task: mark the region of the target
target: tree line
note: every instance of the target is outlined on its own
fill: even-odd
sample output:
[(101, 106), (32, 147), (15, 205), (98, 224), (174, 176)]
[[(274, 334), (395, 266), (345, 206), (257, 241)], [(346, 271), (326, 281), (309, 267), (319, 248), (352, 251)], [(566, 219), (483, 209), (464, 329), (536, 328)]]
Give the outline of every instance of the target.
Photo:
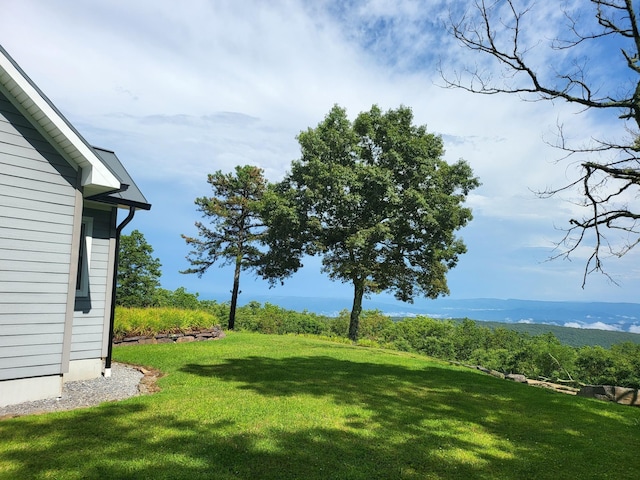
[[(466, 319), (461, 322), (438, 320), (420, 316), (396, 321), (378, 311), (365, 310), (361, 314), (359, 325), (359, 344), (417, 353), (443, 359), (479, 365), (505, 373), (521, 373), (530, 378), (545, 378), (556, 381), (590, 384), (610, 384), (640, 388), (640, 344), (628, 342), (615, 344), (608, 348), (598, 345), (576, 347), (564, 344), (551, 332), (534, 335), (499, 326), (491, 328)], [(172, 291), (160, 287), (160, 261), (152, 255), (153, 249), (146, 241), (143, 234), (134, 230), (131, 235), (122, 235), (117, 301), (120, 307), (168, 307), (184, 310), (199, 310), (209, 312), (220, 325), (228, 320), (231, 304), (201, 299), (197, 293), (189, 293), (183, 286)], [(236, 309), (237, 321), (235, 327), (240, 330), (272, 334), (311, 334), (350, 340), (351, 313), (345, 310), (336, 317), (329, 317), (307, 312), (294, 312), (268, 303), (264, 305), (253, 301)]]
[[(531, 378), (546, 378), (556, 381), (590, 384), (610, 384), (640, 388), (640, 344), (628, 342), (615, 344), (608, 348), (597, 345), (575, 347), (562, 343), (552, 332), (536, 335), (519, 332), (501, 326), (490, 328), (467, 319), (461, 322), (436, 320), (426, 317), (407, 318), (397, 322), (378, 311), (363, 311), (359, 324), (359, 344), (418, 353), (438, 358), (479, 365), (505, 373), (519, 373)], [(203, 310), (211, 314), (221, 324), (228, 320), (231, 305), (210, 300), (200, 300), (198, 294), (188, 292), (182, 287), (172, 291), (159, 287), (160, 261), (152, 256), (153, 250), (140, 232), (134, 231), (129, 235), (122, 235), (117, 301), (118, 305), (126, 307), (170, 307), (185, 310)], [(254, 301), (236, 308), (237, 320), (235, 327), (241, 330), (272, 334), (309, 334), (350, 339), (351, 313), (345, 310), (336, 317), (328, 317), (308, 312), (294, 312), (268, 303), (263, 306)]]
[[(640, 344), (628, 342), (615, 344), (608, 348), (599, 345), (571, 346), (562, 342), (551, 332), (534, 335), (517, 331), (505, 326), (487, 326), (469, 319), (455, 320), (443, 320), (420, 316), (395, 320), (377, 310), (365, 310), (361, 313), (359, 346), (379, 347), (424, 355), (444, 360), (480, 366), (507, 374), (512, 373), (522, 374), (533, 379), (543, 379), (576, 386), (582, 384), (606, 384), (640, 388)], [(252, 301), (236, 309), (236, 330), (272, 334), (309, 334), (351, 343), (349, 336), (350, 312), (345, 310), (335, 317), (320, 315), (308, 311), (296, 312), (268, 303), (262, 304)], [(198, 296), (180, 288), (172, 292), (159, 289), (157, 300), (162, 306), (182, 309), (188, 320), (188, 328), (207, 327), (212, 325), (197, 325), (188, 313), (197, 311), (209, 314), (206, 321), (223, 324), (228, 318), (230, 307), (228, 302), (221, 303), (211, 300), (199, 300)], [(144, 315), (146, 309), (137, 313), (135, 309), (119, 309), (117, 324), (126, 323), (126, 314)], [(180, 328), (176, 317), (176, 328)]]
[[(366, 310), (362, 313), (359, 345), (387, 348), (426, 355), (431, 357), (473, 365), (478, 365), (504, 373), (518, 373), (534, 379), (542, 379), (574, 385), (585, 384), (606, 384), (640, 388), (640, 344), (626, 342), (614, 345), (608, 349), (598, 346), (574, 347), (561, 343), (554, 334), (531, 335), (515, 331), (505, 327), (489, 328), (469, 319), (461, 321), (432, 319), (423, 315), (396, 321), (376, 310)], [(292, 312), (273, 305), (251, 302), (242, 308), (238, 317), (238, 327), (243, 330), (274, 334), (304, 333), (348, 339), (350, 313), (345, 310), (336, 317), (325, 317), (306, 312)]]

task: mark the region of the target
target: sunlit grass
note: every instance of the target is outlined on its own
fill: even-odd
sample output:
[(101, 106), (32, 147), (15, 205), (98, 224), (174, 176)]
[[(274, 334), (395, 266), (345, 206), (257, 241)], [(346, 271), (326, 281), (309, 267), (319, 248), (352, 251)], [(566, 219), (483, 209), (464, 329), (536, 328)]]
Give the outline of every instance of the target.
[(116, 360), (158, 368), (166, 375), (159, 380), (160, 393), (77, 411), (26, 417), (0, 422), (0, 478), (110, 478), (266, 479), (479, 478), (622, 478), (640, 470), (640, 461), (634, 447), (640, 439), (640, 409), (587, 400), (500, 380), (420, 356), (333, 343), (312, 338), (233, 333), (222, 341), (115, 348)]

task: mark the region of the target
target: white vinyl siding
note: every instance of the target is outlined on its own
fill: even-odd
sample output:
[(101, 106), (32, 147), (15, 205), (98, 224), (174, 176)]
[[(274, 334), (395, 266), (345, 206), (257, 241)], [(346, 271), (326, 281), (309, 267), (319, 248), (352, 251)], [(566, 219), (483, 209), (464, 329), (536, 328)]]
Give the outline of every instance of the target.
[(69, 268), (73, 230), (77, 172), (44, 139), (0, 93), (0, 380), (62, 373), (61, 368), (66, 305), (69, 288)]

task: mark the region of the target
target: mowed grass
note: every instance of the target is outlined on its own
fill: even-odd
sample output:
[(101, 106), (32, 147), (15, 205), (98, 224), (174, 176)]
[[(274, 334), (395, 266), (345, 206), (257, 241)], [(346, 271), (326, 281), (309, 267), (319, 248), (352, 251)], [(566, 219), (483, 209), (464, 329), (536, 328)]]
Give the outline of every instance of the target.
[(0, 422), (0, 478), (25, 479), (458, 479), (630, 478), (640, 473), (640, 409), (569, 396), (493, 378), (473, 371), (413, 355), (333, 343), (306, 337), (232, 333), (224, 341), (115, 348), (116, 360), (158, 368), (166, 374), (159, 382), (160, 393), (75, 411), (23, 417)]

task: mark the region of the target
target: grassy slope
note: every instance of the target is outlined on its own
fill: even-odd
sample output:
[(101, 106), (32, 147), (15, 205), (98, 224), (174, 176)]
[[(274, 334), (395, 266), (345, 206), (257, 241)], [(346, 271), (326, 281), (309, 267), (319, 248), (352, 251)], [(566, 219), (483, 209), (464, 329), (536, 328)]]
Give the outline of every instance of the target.
[(413, 355), (329, 343), (310, 338), (236, 333), (219, 342), (123, 347), (114, 350), (117, 360), (157, 367), (168, 374), (160, 380), (161, 393), (88, 409), (0, 421), (0, 478), (127, 479), (139, 478), (196, 479), (330, 479), (571, 478), (625, 478), (632, 472), (640, 472), (640, 459), (634, 446), (640, 442), (640, 409), (573, 397), (508, 382)]

